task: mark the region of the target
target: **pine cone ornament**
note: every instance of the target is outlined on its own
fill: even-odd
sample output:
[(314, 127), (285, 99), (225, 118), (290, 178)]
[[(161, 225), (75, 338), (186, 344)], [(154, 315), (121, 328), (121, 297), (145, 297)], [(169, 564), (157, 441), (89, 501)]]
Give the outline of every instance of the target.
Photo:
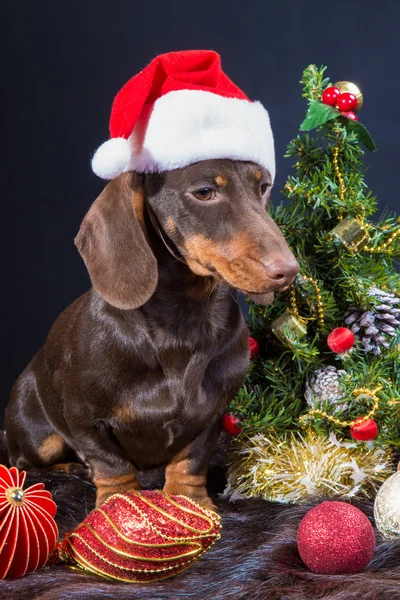
[(395, 337), (400, 324), (400, 298), (391, 293), (373, 287), (368, 290), (368, 294), (376, 298), (379, 303), (375, 306), (373, 310), (363, 311), (362, 309), (352, 306), (345, 314), (344, 322), (348, 326), (355, 336), (362, 344), (365, 350), (376, 355), (381, 355), (382, 347), (387, 348), (390, 346), (390, 337)]
[[(334, 405), (346, 395), (340, 384), (339, 377), (348, 373), (344, 370), (338, 370), (333, 366), (329, 366), (327, 367), (318, 369), (307, 379), (305, 391), (304, 395), (307, 402), (312, 408), (319, 408), (323, 402), (328, 400), (330, 403)], [(342, 411), (347, 409), (348, 405), (346, 404), (341, 404), (334, 409)]]

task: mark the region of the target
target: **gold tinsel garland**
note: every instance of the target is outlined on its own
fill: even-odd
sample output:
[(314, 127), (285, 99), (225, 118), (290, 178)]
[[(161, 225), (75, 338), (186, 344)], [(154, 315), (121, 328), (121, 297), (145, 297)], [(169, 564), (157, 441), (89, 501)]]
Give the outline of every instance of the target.
[(228, 471), (228, 484), (224, 493), (225, 497), (257, 497), (272, 501), (287, 503), (300, 503), (309, 501), (311, 497), (354, 498), (373, 498), (380, 486), (393, 471), (390, 453), (378, 448), (368, 450), (361, 444), (339, 441), (332, 431), (328, 438), (310, 431), (304, 434), (293, 433), (281, 440), (273, 434), (268, 437), (260, 433), (252, 437), (234, 439)]

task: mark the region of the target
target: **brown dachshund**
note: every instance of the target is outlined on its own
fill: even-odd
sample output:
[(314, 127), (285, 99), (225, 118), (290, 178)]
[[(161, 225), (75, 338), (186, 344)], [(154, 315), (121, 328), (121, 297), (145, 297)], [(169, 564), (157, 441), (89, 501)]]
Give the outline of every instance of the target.
[(19, 468), (50, 465), (78, 459), (87, 464), (97, 489), (97, 507), (113, 494), (140, 487), (135, 470), (166, 465), (165, 492), (185, 495), (211, 508), (212, 504), (206, 490), (207, 461), (220, 432), (221, 417), (244, 380), (249, 361), (248, 330), (232, 288), (240, 290), (261, 303), (271, 303), (275, 293), (287, 289), (299, 268), (281, 233), (266, 211), (271, 181), (269, 173), (254, 163), (216, 159), (165, 172), (147, 175), (127, 172), (108, 184), (87, 214), (75, 241), (89, 271), (93, 288), (62, 312), (50, 331), (47, 341), (16, 382), (5, 414), (10, 461)]

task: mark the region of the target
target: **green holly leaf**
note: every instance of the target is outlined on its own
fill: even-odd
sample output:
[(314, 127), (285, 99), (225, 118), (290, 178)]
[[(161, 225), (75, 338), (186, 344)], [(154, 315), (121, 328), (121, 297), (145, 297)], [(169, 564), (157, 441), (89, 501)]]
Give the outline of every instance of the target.
[(341, 114), (338, 110), (317, 100), (310, 103), (306, 116), (300, 126), (300, 131), (309, 131), (324, 124), (329, 121), (338, 118)]
[(345, 125), (348, 131), (353, 131), (358, 137), (360, 141), (365, 145), (367, 149), (373, 152), (377, 149), (373, 139), (367, 129), (360, 123), (347, 118), (348, 117), (343, 117), (345, 121)]

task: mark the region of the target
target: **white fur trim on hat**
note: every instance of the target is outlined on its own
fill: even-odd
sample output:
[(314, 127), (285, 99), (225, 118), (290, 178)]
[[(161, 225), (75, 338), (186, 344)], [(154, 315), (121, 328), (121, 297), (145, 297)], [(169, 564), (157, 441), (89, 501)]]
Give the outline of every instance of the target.
[[(166, 94), (157, 100), (152, 108), (143, 113), (128, 140), (130, 147), (130, 156), (127, 164), (124, 161), (127, 155), (124, 150), (124, 160), (113, 155), (114, 147), (106, 147), (113, 141), (118, 142), (114, 151), (119, 152), (121, 137), (103, 144), (96, 153), (92, 161), (93, 170), (102, 177), (111, 178), (124, 171), (133, 170), (140, 172), (160, 172), (183, 167), (202, 160), (224, 158), (254, 162), (268, 169), (273, 180), (275, 176), (275, 164), (274, 143), (268, 113), (260, 103), (234, 98), (226, 98), (213, 93), (199, 90), (181, 90)], [(112, 160), (112, 168), (106, 166), (108, 155)], [(104, 146), (107, 152), (103, 157)], [(96, 158), (100, 151), (101, 159)]]
[(127, 168), (131, 158), (131, 146), (128, 140), (121, 138), (112, 138), (101, 145), (94, 154), (91, 165), (95, 174), (104, 179), (112, 179), (116, 177), (126, 170), (130, 170)]

